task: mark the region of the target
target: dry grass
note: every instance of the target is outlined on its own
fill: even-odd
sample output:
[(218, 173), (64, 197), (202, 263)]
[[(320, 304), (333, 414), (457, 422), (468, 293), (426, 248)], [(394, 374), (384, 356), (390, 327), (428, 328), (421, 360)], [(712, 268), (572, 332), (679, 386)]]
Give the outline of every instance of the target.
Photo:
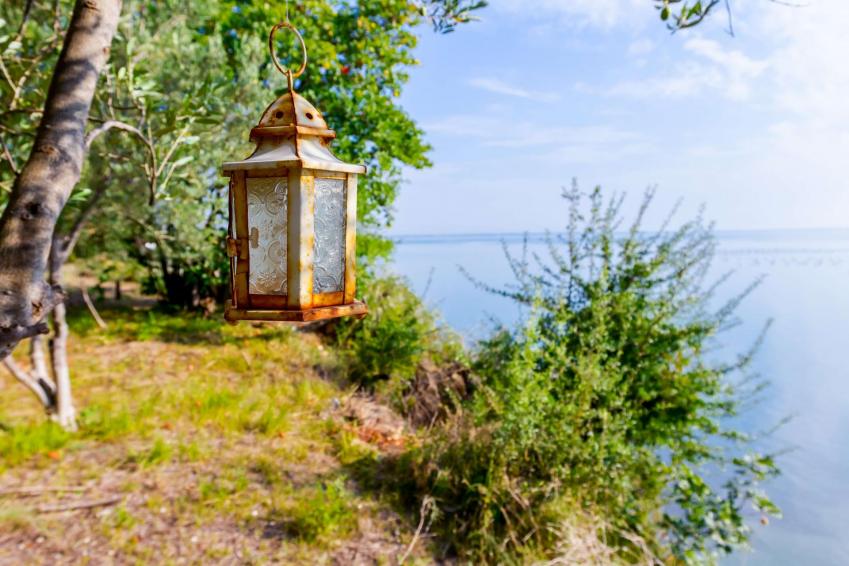
[[(361, 489), (344, 464), (397, 448), (402, 430), (393, 435), (375, 434), (375, 423), (363, 424), (350, 414), (349, 392), (332, 379), (337, 365), (334, 356), (316, 337), (270, 326), (222, 326), (217, 319), (167, 315), (146, 310), (110, 310), (101, 313), (110, 325), (104, 332), (96, 328), (84, 311), (72, 317), (71, 363), (81, 430), (72, 436), (45, 422), (38, 405), (26, 391), (8, 378), (0, 386), (0, 564), (237, 564), (248, 563), (315, 564), (393, 564), (403, 554), (415, 530), (414, 518), (404, 518), (379, 496)], [(119, 503), (48, 513), (49, 506), (73, 506), (116, 497)], [(21, 488), (65, 488), (69, 491), (21, 492)], [(411, 561), (428, 563), (432, 560), (421, 550)]]

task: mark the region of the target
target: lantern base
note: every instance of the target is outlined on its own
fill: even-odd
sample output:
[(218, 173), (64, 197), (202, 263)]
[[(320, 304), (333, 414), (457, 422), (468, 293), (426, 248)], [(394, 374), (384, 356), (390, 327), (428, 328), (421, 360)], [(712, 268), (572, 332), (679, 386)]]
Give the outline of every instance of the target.
[(242, 309), (234, 308), (231, 301), (227, 300), (225, 304), (225, 311), (224, 316), (227, 321), (233, 323), (244, 320), (249, 321), (287, 322), (292, 323), (305, 323), (350, 316), (361, 318), (367, 316), (368, 310), (366, 303), (358, 301), (350, 304), (320, 307), (301, 310), (268, 310)]

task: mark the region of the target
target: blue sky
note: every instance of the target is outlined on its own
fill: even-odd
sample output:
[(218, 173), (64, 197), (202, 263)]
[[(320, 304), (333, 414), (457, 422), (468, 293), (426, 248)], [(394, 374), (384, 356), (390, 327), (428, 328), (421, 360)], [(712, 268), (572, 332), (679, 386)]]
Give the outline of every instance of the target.
[(849, 0), (809, 0), (805, 8), (790, 8), (762, 0), (735, 1), (735, 38), (726, 33), (727, 20), (719, 13), (704, 27), (672, 35), (661, 25), (649, 0), (492, 0), (479, 21), (444, 37), (422, 30), (417, 66), (400, 102), (424, 129), (433, 148), (433, 169), (406, 172), (408, 180), (396, 205), (394, 234), (542, 231), (562, 228), (565, 211), (558, 194), (575, 176), (586, 189), (598, 183), (608, 189), (628, 192), (634, 208), (648, 185), (659, 186), (655, 222), (670, 205), (683, 198), (683, 216), (693, 213), (703, 204), (719, 230), (848, 227), (849, 101)]

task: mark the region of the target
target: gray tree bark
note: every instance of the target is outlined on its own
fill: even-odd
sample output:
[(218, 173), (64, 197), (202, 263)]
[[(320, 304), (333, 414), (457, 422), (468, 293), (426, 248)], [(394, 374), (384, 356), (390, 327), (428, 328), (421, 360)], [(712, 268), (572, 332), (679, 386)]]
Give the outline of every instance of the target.
[[(51, 316), (54, 333), (49, 342), (50, 362), (52, 377), (47, 365), (44, 353), (42, 336), (38, 335), (31, 338), (30, 359), (31, 370), (27, 371), (18, 366), (11, 356), (4, 359), (3, 363), (14, 377), (33, 392), (42, 404), (49, 417), (67, 430), (76, 430), (76, 412), (73, 401), (67, 350), (69, 331), (66, 319), (66, 307), (63, 301), (54, 306)], [(62, 270), (71, 255), (84, 227), (94, 211), (105, 192), (110, 181), (107, 177), (94, 191), (66, 234), (56, 232), (53, 237), (49, 258), (49, 269), (48, 284), (55, 286), (63, 285)], [(88, 139), (89, 145), (95, 139), (90, 133)]]
[(63, 299), (61, 288), (46, 281), (50, 251), (56, 222), (73, 188), (79, 180), (86, 151), (85, 127), (100, 73), (108, 59), (111, 42), (116, 30), (121, 10), (121, 0), (77, 0), (72, 17), (51, 82), (32, 152), (15, 182), (6, 208), (0, 218), (0, 359), (6, 358), (22, 339), (49, 332), (44, 319)]

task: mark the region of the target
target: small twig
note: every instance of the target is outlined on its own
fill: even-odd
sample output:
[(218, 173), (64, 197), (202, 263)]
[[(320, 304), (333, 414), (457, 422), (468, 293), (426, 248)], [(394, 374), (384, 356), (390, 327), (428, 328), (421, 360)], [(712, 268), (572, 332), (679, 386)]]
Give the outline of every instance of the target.
[(81, 285), (82, 296), (85, 303), (100, 329), (105, 330), (108, 326), (99, 314), (95, 306), (88, 293), (87, 289), (85, 285)]
[(149, 141), (139, 129), (129, 124), (115, 120), (106, 120), (99, 126), (90, 131), (86, 136), (85, 140), (86, 148), (89, 149), (95, 140), (101, 135), (112, 129), (119, 129), (133, 134), (143, 142), (147, 147), (148, 151), (152, 151)]
[(0, 489), (0, 496), (11, 495), (23, 495), (27, 496), (32, 495), (38, 495), (44, 493), (84, 492), (86, 488), (78, 487), (47, 487), (38, 486), (34, 487), (9, 488)]
[(35, 510), (39, 513), (48, 513), (87, 509), (104, 506), (108, 506), (116, 504), (123, 500), (123, 496), (116, 496), (97, 500), (83, 501), (60, 505), (48, 505), (40, 506)]
[(9, 149), (4, 137), (0, 136), (0, 145), (2, 145), (3, 152), (4, 156), (8, 162), (13, 173), (17, 177), (20, 171), (16, 162)]
[(733, 37), (735, 36), (734, 29), (734, 25), (733, 14), (731, 6), (731, 0), (725, 0), (725, 4), (727, 13), (728, 23), (728, 31), (729, 35)]
[(424, 528), (425, 522), (429, 514), (430, 508), (432, 507), (434, 500), (430, 496), (426, 496), (423, 500), (420, 510), (420, 521), (409, 545), (399, 560), (398, 564), (400, 565), (404, 563), (416, 545)]
[(252, 361), (251, 359), (245, 350), (240, 350), (240, 353), (249, 369), (250, 369), (252, 365)]
[(15, 41), (20, 40), (23, 34), (24, 28), (28, 20), (33, 6), (34, 0), (27, 0), (24, 6), (21, 22), (20, 23), (15, 37)]
[(14, 104), (18, 97), (18, 91), (17, 87), (8, 70), (4, 62), (2, 57), (0, 57), (0, 72), (5, 80), (9, 83), (12, 91), (12, 97), (8, 107), (10, 108), (14, 108)]

